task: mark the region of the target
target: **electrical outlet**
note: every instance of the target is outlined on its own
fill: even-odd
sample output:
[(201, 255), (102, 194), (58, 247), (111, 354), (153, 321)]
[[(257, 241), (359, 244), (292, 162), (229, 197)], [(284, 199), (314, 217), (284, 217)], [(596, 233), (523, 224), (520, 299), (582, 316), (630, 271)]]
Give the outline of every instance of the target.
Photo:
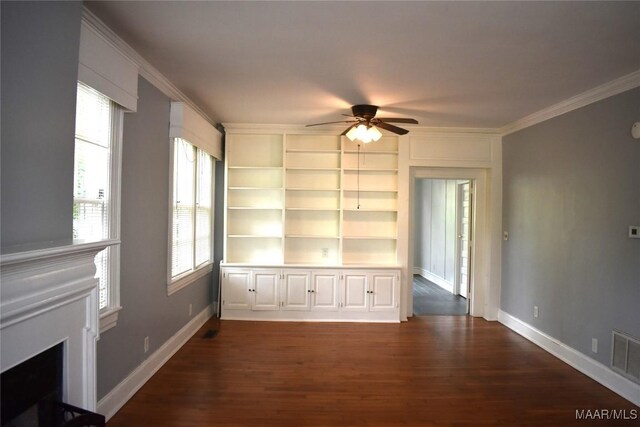
[(149, 338), (147, 335), (144, 339), (144, 353), (147, 353), (149, 349)]
[(538, 306), (534, 306), (533, 308), (533, 312), (534, 318), (538, 318), (539, 316), (539, 310)]
[(591, 349), (593, 353), (598, 353), (598, 340), (596, 338), (592, 338), (592, 342)]
[(189, 304), (189, 311), (188, 309), (189, 316), (192, 316), (193, 309), (192, 304)]
[(327, 248), (322, 248), (322, 258), (328, 258), (329, 253), (329, 249)]

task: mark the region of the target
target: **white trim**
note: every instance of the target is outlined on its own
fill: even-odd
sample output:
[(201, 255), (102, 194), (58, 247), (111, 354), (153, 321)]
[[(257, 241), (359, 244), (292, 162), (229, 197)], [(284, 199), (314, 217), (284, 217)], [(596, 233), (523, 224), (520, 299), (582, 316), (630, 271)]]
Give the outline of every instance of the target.
[(640, 385), (636, 384), (616, 373), (605, 365), (581, 353), (558, 340), (539, 330), (506, 312), (500, 310), (498, 314), (498, 321), (569, 365), (593, 379), (636, 405), (640, 405)]
[(199, 107), (152, 65), (146, 60), (88, 9), (84, 5), (82, 13), (82, 21), (93, 29), (102, 38), (138, 66), (139, 74), (170, 98), (175, 101), (181, 101), (187, 104), (212, 125), (216, 123)]
[(100, 314), (99, 321), (99, 325), (100, 333), (102, 334), (117, 325), (118, 317), (118, 313), (122, 308), (121, 306), (117, 306), (107, 310)]
[(173, 281), (168, 285), (167, 292), (168, 295), (171, 295), (176, 292), (211, 272), (213, 268), (213, 264), (214, 263), (210, 262), (187, 274)]
[(199, 115), (195, 110), (183, 102), (172, 102), (170, 112), (170, 123), (169, 136), (172, 138), (182, 138), (199, 148), (218, 160), (222, 159), (222, 133)]
[(413, 267), (414, 274), (418, 274), (424, 278), (432, 282), (448, 292), (453, 294), (454, 289), (454, 285), (443, 278), (420, 267)]
[[(245, 123), (223, 123), (226, 133), (230, 134), (234, 133), (241, 134), (264, 134), (268, 132), (287, 134), (307, 134), (328, 135), (333, 131), (337, 135), (344, 131), (347, 125), (326, 125), (315, 127), (306, 127), (305, 125), (285, 124), (267, 124)], [(430, 135), (435, 133), (442, 134), (448, 134), (452, 133), (457, 134), (487, 134), (496, 136), (500, 136), (501, 129), (495, 128), (475, 128), (453, 127), (435, 127), (408, 125), (402, 125), (410, 131), (410, 135)]]
[(202, 311), (192, 319), (167, 341), (97, 403), (97, 412), (105, 415), (107, 421), (160, 369), (214, 314), (214, 305), (209, 305)]
[(98, 323), (98, 281), (94, 278), (96, 270), (94, 260), (96, 254), (115, 241), (104, 241), (91, 243), (44, 248), (2, 256), (1, 260), (0, 277), (2, 292), (0, 296), (0, 339), (1, 343), (0, 368), (3, 372), (59, 343), (64, 343), (64, 358), (63, 367), (65, 379), (63, 386), (63, 399), (67, 402), (94, 411), (96, 403), (96, 343), (99, 334)]
[(499, 131), (504, 136), (569, 112), (615, 95), (640, 86), (640, 70), (631, 73), (591, 89), (546, 108), (524, 117), (502, 127)]

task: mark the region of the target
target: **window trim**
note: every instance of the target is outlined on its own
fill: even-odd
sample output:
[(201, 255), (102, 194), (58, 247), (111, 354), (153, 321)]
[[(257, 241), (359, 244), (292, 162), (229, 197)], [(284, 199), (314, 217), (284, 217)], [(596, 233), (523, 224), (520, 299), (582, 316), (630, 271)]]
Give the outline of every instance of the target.
[[(167, 294), (171, 295), (193, 283), (207, 274), (213, 271), (214, 255), (213, 242), (214, 242), (215, 198), (215, 157), (198, 146), (183, 138), (175, 137), (170, 138), (169, 179), (168, 215), (167, 264)], [(194, 251), (193, 269), (173, 277), (171, 274), (172, 261), (173, 231), (173, 221), (174, 187), (175, 181), (174, 172), (176, 140), (181, 139), (190, 144), (195, 151), (197, 157), (198, 150), (203, 151), (211, 157), (211, 216), (210, 220), (211, 240), (211, 248), (209, 260), (196, 266), (195, 251), (195, 236), (196, 232), (195, 221), (196, 210), (194, 205), (193, 215), (194, 215), (194, 238), (192, 251)], [(196, 179), (197, 171), (194, 167), (194, 204), (195, 204), (198, 187), (197, 178)]]
[[(99, 332), (103, 333), (117, 325), (118, 313), (122, 308), (120, 302), (120, 263), (121, 197), (122, 151), (124, 108), (109, 98), (110, 110), (110, 161), (109, 172), (110, 190), (108, 228), (108, 236), (103, 240), (114, 240), (118, 242), (109, 246), (108, 289), (107, 306), (99, 310)], [(77, 85), (81, 84), (99, 93), (100, 92), (79, 80)], [(108, 97), (101, 93), (102, 96)]]

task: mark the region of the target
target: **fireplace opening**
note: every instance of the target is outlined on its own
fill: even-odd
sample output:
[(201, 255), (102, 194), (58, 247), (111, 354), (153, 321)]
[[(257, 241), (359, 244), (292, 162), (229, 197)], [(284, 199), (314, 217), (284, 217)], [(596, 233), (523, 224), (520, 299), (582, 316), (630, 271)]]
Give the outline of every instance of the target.
[(105, 426), (104, 417), (67, 404), (63, 403), (63, 369), (64, 347), (61, 343), (44, 351), (22, 363), (2, 373), (0, 377), (1, 388), (0, 393), (1, 405), (0, 418), (2, 427), (59, 427), (72, 425), (77, 426)]

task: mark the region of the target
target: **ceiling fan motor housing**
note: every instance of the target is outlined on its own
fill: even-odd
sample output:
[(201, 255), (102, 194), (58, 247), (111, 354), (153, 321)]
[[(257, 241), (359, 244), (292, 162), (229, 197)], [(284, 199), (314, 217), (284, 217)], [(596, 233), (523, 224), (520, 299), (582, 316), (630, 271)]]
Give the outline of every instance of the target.
[(375, 116), (377, 112), (378, 106), (362, 104), (352, 106), (352, 112), (355, 117), (359, 117), (363, 118), (368, 121), (369, 121)]

